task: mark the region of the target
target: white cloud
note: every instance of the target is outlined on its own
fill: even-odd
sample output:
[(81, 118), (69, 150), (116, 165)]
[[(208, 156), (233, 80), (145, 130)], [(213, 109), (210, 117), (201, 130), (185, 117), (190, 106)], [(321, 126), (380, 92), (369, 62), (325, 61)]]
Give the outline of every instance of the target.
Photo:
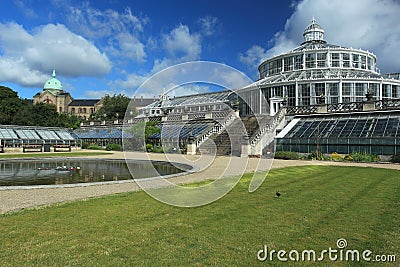
[(220, 80), (220, 84), (224, 85), (227, 89), (232, 89), (232, 90), (241, 88), (250, 84), (253, 82), (248, 76), (242, 72), (239, 71), (228, 66), (225, 68), (217, 68), (215, 72), (214, 71), (214, 75), (213, 79), (218, 80)]
[(247, 50), (244, 54), (240, 54), (239, 56), (239, 60), (249, 66), (252, 66), (257, 65), (267, 58), (267, 56), (264, 48), (258, 45), (253, 45), (252, 47)]
[(0, 81), (5, 82), (13, 82), (17, 83), (22, 86), (27, 87), (42, 87), (45, 81), (49, 79), (49, 75), (44, 74), (37, 70), (33, 70), (29, 68), (21, 58), (17, 59), (18, 58), (10, 58), (0, 57)]
[(199, 60), (201, 52), (201, 36), (196, 33), (191, 34), (188, 25), (180, 25), (175, 28), (169, 33), (163, 35), (162, 39), (163, 47), (166, 52), (167, 56), (162, 59), (155, 59), (153, 67), (151, 71), (148, 76), (152, 75), (169, 67), (180, 63)]
[(201, 42), (200, 35), (195, 33), (196, 34), (191, 34), (188, 26), (184, 25), (180, 25), (173, 29), (169, 34), (165, 34), (163, 37), (164, 48), (171, 58), (179, 59), (182, 61), (186, 61), (195, 60), (199, 58), (201, 51)]
[(115, 83), (110, 85), (113, 87), (129, 89), (134, 89), (138, 87), (147, 79), (147, 75), (141, 75), (133, 73), (126, 76), (126, 79), (123, 80), (119, 79), (114, 82)]
[(217, 18), (212, 16), (205, 16), (207, 17), (200, 18), (198, 21), (199, 25), (200, 23), (202, 33), (206, 36), (210, 36), (216, 33), (219, 29), (219, 22)]
[(106, 55), (102, 53), (91, 43), (82, 37), (75, 34), (68, 30), (64, 25), (58, 24), (50, 24), (37, 28), (31, 33), (27, 32), (22, 26), (15, 23), (8, 23), (4, 24), (0, 24), (0, 46), (3, 52), (0, 57), (0, 61), (4, 64), (0, 64), (0, 81), (14, 82), (26, 86), (38, 86), (38, 81), (43, 82), (54, 67), (65, 76), (77, 77), (78, 76), (101, 76), (109, 72), (111, 68), (111, 64)]
[[(142, 75), (134, 73), (126, 76), (124, 80), (117, 80), (110, 86), (130, 90), (136, 89), (139, 86), (151, 76), (156, 73), (174, 65), (185, 62), (198, 60), (200, 58), (201, 50), (201, 36), (197, 33), (190, 33), (189, 27), (186, 25), (179, 25), (168, 33), (163, 35), (160, 42), (163, 44), (162, 49), (166, 52), (166, 57), (154, 59), (152, 70), (148, 73)], [(159, 91), (164, 87), (168, 87), (168, 84), (161, 84), (153, 85), (154, 89), (147, 88), (145, 92), (140, 93), (148, 96), (159, 95)]]
[(67, 17), (68, 24), (76, 31), (85, 36), (93, 39), (112, 36), (116, 33), (127, 33), (142, 32), (144, 25), (148, 23), (148, 18), (141, 18), (132, 14), (131, 8), (126, 8), (122, 13), (115, 10), (109, 9), (102, 11), (91, 7), (88, 2), (84, 2), (79, 6), (63, 6), (69, 10)]
[(122, 59), (126, 59), (133, 60), (140, 63), (145, 62), (146, 58), (145, 46), (140, 39), (141, 34), (143, 31), (144, 27), (148, 22), (148, 18), (142, 18), (134, 15), (129, 7), (122, 12), (110, 9), (103, 11), (91, 7), (87, 1), (78, 6), (65, 6), (69, 11), (67, 17), (68, 25), (75, 31), (90, 39), (106, 39), (107, 46), (104, 48), (112, 56)]
[(115, 57), (120, 58), (124, 60), (127, 59), (131, 59), (137, 62), (141, 63), (146, 61), (147, 56), (145, 50), (145, 45), (139, 41), (136, 37), (130, 34), (125, 33), (121, 33), (110, 39), (108, 43), (108, 47), (106, 47), (106, 51), (111, 55)]
[[(400, 5), (399, 1), (393, 0), (354, 0), (350, 1), (344, 0), (319, 1), (307, 0), (303, 0), (296, 3), (294, 12), (287, 21), (283, 31), (277, 33), (271, 41), (273, 46), (265, 52), (265, 57), (271, 57), (288, 51), (299, 45), (303, 42), (302, 34), (307, 25), (311, 23), (311, 19), (314, 15), (318, 24), (320, 24), (325, 31), (325, 40), (329, 43), (349, 47), (358, 48), (371, 51), (378, 56), (378, 65), (382, 70), (382, 72), (399, 72), (400, 58), (392, 56), (400, 50), (400, 26), (398, 17), (400, 13)], [(250, 61), (251, 57), (246, 57), (247, 51), (243, 59)], [(254, 64), (258, 58), (253, 56)]]
[[(209, 92), (210, 90), (233, 89), (240, 88), (249, 84), (253, 81), (241, 72), (229, 66), (219, 63), (204, 61), (194, 61), (175, 65), (161, 71), (144, 80), (136, 94), (138, 95), (153, 96), (159, 96), (165, 90), (169, 96), (175, 96), (188, 95)], [(137, 76), (132, 75), (131, 78), (137, 82), (140, 80)]]

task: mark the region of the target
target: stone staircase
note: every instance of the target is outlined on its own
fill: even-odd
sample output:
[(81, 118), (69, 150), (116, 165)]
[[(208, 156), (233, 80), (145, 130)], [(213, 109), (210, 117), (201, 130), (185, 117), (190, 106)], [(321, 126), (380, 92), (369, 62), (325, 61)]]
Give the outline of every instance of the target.
[(212, 134), (198, 149), (199, 154), (225, 155), (240, 155), (241, 151), (241, 147), (243, 136), (245, 133), (245, 129), (242, 122), (240, 118), (235, 118), (220, 134), (216, 133)]
[(202, 143), (198, 149), (199, 154), (226, 155), (240, 156), (242, 152), (242, 146), (245, 142), (245, 136), (248, 136), (250, 138), (254, 135), (259, 131), (261, 125), (268, 123), (272, 118), (271, 116), (267, 116), (263, 116), (255, 117), (249, 117), (237, 118), (226, 127), (220, 134), (216, 133), (212, 134), (204, 143)]
[(263, 155), (266, 151), (273, 152), (274, 150), (274, 143), (276, 131), (279, 127), (283, 127), (286, 123), (285, 119), (286, 109), (280, 109), (274, 116), (270, 116), (259, 119), (260, 125), (259, 129), (253, 134), (249, 141), (250, 145), (250, 149), (249, 154), (252, 155)]

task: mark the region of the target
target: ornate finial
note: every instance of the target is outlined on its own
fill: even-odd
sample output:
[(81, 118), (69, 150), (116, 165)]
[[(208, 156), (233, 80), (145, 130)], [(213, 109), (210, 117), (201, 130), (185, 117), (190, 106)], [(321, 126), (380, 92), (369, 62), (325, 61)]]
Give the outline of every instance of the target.
[(54, 68), (53, 70), (52, 77), (55, 78), (56, 78), (56, 72)]

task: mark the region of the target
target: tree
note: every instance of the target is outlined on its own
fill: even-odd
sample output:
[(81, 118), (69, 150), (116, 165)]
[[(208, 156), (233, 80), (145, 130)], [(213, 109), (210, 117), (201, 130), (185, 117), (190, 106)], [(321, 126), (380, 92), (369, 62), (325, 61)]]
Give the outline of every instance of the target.
[(18, 115), (19, 112), (24, 105), (24, 101), (19, 98), (17, 92), (16, 92), (9, 88), (4, 86), (0, 86), (0, 124), (10, 124), (14, 117)]
[(75, 129), (80, 127), (80, 122), (81, 124), (82, 119), (77, 116), (72, 114), (62, 113), (63, 114), (59, 114), (60, 118), (60, 119), (63, 123), (62, 127), (68, 128), (72, 128)]
[(145, 137), (146, 143), (148, 143), (148, 139), (154, 134), (160, 134), (161, 132), (161, 128), (158, 126), (159, 122), (155, 121), (149, 121), (146, 123), (145, 130)]
[[(118, 119), (120, 120), (124, 118), (127, 109), (130, 102), (130, 98), (122, 94), (115, 95), (115, 94), (111, 97), (108, 95), (104, 96), (102, 100), (102, 107), (99, 109), (93, 114), (92, 113), (92, 118), (96, 120), (114, 120)], [(135, 115), (137, 114), (133, 114), (131, 115)]]
[(24, 108), (26, 115), (23, 117), (18, 119), (18, 121), (24, 121), (23, 125), (49, 126), (58, 126), (63, 123), (62, 122), (58, 120), (58, 112), (57, 114), (55, 105), (51, 104), (43, 103), (37, 103), (37, 104), (29, 106)]
[(56, 112), (56, 107), (52, 104), (42, 103), (38, 103), (34, 105), (27, 105), (23, 107), (17, 116), (13, 119), (12, 124), (21, 125), (28, 125), (53, 127), (74, 128), (78, 128), (80, 125), (81, 119), (74, 115), (64, 113), (60, 113)]
[(55, 105), (44, 103), (39, 103), (32, 105), (28, 100), (19, 98), (17, 93), (8, 87), (0, 86), (0, 124), (9, 125), (43, 126), (73, 128), (79, 128), (81, 120), (74, 115), (62, 113), (57, 113)]
[(130, 136), (129, 138), (125, 138), (125, 143), (124, 143), (126, 151), (127, 150), (143, 150), (148, 143), (149, 145), (149, 139), (153, 134), (157, 134), (161, 133), (161, 129), (158, 125), (159, 122), (154, 121), (151, 121), (147, 122), (140, 122), (133, 125), (130, 129), (126, 130), (126, 131)]

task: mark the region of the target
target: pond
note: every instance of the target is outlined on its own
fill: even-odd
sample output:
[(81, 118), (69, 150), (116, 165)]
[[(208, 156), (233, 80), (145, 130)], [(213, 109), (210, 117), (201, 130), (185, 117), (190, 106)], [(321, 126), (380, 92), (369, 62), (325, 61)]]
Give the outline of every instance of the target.
[[(189, 165), (157, 161), (131, 160), (127, 161), (123, 160), (91, 159), (37, 159), (33, 160), (14, 160), (0, 161), (0, 186), (12, 186), (45, 185), (70, 184), (99, 182), (114, 181), (155, 177), (180, 173), (191, 169)], [(128, 164), (130, 169), (134, 171), (134, 178), (129, 171)]]

